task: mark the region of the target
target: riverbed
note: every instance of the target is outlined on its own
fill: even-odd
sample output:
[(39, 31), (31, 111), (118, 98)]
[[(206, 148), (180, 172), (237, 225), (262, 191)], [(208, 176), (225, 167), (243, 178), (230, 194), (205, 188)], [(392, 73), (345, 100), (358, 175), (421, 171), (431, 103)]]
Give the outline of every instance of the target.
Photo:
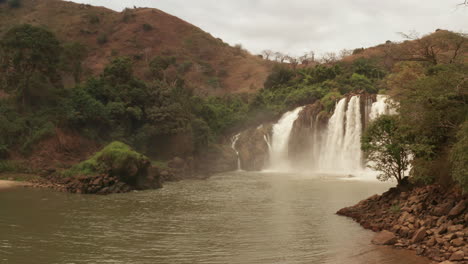
[(239, 263), (253, 264), (257, 263), (370, 264), (428, 264), (429, 260), (416, 256), (412, 252), (374, 245), (370, 243), (373, 233), (362, 228), (350, 219), (334, 214), (338, 209), (351, 205), (374, 194), (384, 192), (394, 184), (344, 178), (334, 175), (232, 172), (214, 176), (206, 180), (189, 180), (165, 184), (163, 189), (105, 196), (79, 195), (38, 189), (22, 188), (0, 190), (0, 263), (159, 263), (163, 264), (198, 263)]

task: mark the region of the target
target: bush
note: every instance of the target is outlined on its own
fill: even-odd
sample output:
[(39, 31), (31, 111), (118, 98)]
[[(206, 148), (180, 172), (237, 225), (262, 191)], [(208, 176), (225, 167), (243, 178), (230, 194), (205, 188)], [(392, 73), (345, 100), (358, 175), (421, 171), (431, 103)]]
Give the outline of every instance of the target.
[(153, 30), (153, 26), (149, 24), (146, 23), (142, 25), (143, 30), (145, 31), (149, 31)]
[(19, 0), (8, 0), (7, 2), (10, 7), (13, 8), (19, 8), (21, 5), (21, 1)]
[(135, 184), (136, 178), (145, 173), (150, 164), (149, 158), (133, 150), (127, 145), (118, 141), (114, 141), (92, 156), (87, 160), (80, 163), (65, 171), (63, 175), (67, 177), (76, 176), (78, 175), (91, 176), (103, 173), (108, 173), (112, 176), (116, 176), (121, 180), (129, 184)]
[(450, 157), (452, 165), (452, 176), (456, 182), (458, 182), (463, 188), (465, 192), (468, 191), (468, 121), (465, 121), (461, 127), (457, 134), (457, 141), (454, 145)]
[(89, 23), (92, 24), (98, 24), (100, 23), (100, 19), (97, 15), (93, 14), (94, 15), (90, 15), (89, 18)]
[(102, 45), (108, 42), (108, 38), (106, 34), (102, 33), (97, 37), (97, 43), (101, 45)]
[(47, 123), (38, 129), (32, 132), (32, 134), (27, 138), (26, 142), (22, 145), (21, 150), (23, 154), (28, 154), (31, 150), (33, 145), (34, 145), (42, 140), (55, 134), (55, 125), (51, 122), (47, 122)]

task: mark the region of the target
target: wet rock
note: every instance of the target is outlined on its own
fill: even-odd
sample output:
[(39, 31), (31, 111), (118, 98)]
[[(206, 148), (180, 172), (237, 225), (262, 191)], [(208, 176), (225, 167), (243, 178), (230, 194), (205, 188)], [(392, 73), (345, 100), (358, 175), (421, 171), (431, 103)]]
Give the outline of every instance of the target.
[(394, 233), (386, 230), (384, 230), (376, 234), (372, 240), (372, 243), (378, 245), (392, 245), (396, 243), (397, 239)]

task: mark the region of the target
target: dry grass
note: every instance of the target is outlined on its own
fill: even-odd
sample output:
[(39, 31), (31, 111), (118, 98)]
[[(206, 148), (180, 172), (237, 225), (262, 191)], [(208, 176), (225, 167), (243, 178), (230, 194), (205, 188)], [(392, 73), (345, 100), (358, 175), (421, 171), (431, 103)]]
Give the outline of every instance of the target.
[[(120, 13), (101, 7), (96, 7), (57, 0), (23, 0), (23, 6), (18, 9), (11, 9), (4, 5), (0, 5), (0, 36), (15, 24), (26, 23), (45, 27), (52, 31), (64, 42), (77, 41), (86, 45), (89, 49), (89, 55), (85, 62), (89, 75), (96, 75), (100, 73), (111, 58), (115, 56), (127, 56), (134, 58), (135, 72), (141, 79), (146, 79), (147, 67), (149, 61), (154, 57), (160, 55), (170, 55), (176, 57), (178, 63), (189, 61), (194, 65), (185, 75), (186, 83), (199, 94), (218, 95), (229, 93), (253, 92), (263, 87), (263, 83), (271, 68), (265, 61), (244, 51), (228, 45), (221, 40), (182, 20), (156, 9), (141, 8), (137, 9), (129, 9)], [(213, 87), (208, 81), (214, 78), (219, 81), (219, 88)], [(202, 71), (203, 65), (210, 65), (212, 71), (208, 73)], [(97, 38), (106, 36), (107, 42), (99, 45)], [(153, 29), (145, 31), (144, 24), (150, 25)]]

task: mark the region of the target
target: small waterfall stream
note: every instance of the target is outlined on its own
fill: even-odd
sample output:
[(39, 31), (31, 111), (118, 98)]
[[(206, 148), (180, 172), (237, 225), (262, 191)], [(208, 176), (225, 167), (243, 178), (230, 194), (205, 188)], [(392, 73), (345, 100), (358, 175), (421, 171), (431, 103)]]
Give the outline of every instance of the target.
[(303, 107), (299, 107), (291, 111), (285, 113), (277, 123), (273, 126), (272, 131), (272, 137), (270, 145), (270, 167), (269, 169), (282, 171), (289, 170), (290, 168), (288, 157), (288, 147), (289, 139), (293, 125)]
[(235, 135), (234, 135), (231, 140), (231, 146), (232, 148), (235, 152), (237, 156), (237, 170), (240, 171), (242, 170), (241, 165), (240, 156), (238, 150), (236, 148), (236, 144), (239, 139), (239, 138), (241, 134), (240, 133)]

